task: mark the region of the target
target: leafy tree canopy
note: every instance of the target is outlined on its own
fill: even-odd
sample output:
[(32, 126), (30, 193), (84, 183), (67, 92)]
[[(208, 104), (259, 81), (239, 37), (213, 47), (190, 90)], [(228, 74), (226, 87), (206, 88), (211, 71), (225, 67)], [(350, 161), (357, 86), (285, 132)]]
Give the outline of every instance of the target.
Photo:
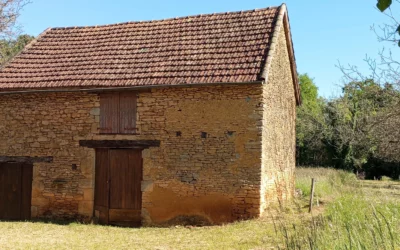
[(318, 89), (313, 80), (308, 74), (301, 74), (299, 77), (299, 82), (302, 101), (302, 105), (297, 108), (296, 136), (297, 140), (297, 156), (299, 164), (304, 165), (316, 165), (321, 163), (325, 157), (321, 151), (322, 145), (323, 132), (325, 127), (323, 115), (324, 100), (318, 96)]
[(0, 66), (4, 65), (6, 63), (20, 52), (28, 43), (34, 39), (34, 37), (29, 35), (21, 35), (16, 38), (17, 39), (10, 40), (6, 39), (0, 40)]

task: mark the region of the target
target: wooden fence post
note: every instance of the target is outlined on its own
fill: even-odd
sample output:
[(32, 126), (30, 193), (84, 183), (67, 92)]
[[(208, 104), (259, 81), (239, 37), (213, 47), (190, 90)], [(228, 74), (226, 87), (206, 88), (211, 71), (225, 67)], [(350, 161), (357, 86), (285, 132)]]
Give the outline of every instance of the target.
[(313, 212), (312, 211), (313, 203), (314, 194), (315, 184), (315, 180), (316, 179), (312, 178), (311, 191), (310, 196), (309, 209), (309, 213)]

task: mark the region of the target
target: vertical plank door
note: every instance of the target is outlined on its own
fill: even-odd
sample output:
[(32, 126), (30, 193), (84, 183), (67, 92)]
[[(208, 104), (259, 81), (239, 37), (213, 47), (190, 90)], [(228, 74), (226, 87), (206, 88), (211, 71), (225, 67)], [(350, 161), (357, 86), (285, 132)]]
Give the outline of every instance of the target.
[(109, 215), (110, 223), (113, 224), (131, 226), (140, 226), (141, 220), (141, 212), (142, 194), (141, 190), (142, 170), (142, 164), (141, 151), (139, 150), (125, 149), (114, 149), (110, 151), (109, 157), (110, 167), (109, 171), (110, 175), (110, 206)]
[(33, 165), (24, 163), (20, 165), (22, 166), (21, 167), (22, 177), (21, 175), (22, 182), (21, 191), (22, 189), (21, 200), (21, 209), (20, 213), (21, 217), (21, 220), (29, 220), (31, 217), (31, 209), (32, 191), (33, 169)]
[(109, 173), (108, 175), (109, 167), (109, 156), (108, 158), (109, 150), (107, 149), (96, 149), (95, 182), (95, 189), (94, 202), (95, 216), (98, 220), (100, 224), (109, 224), (109, 217), (108, 213), (109, 207)]
[(32, 165), (19, 163), (1, 163), (0, 166), (0, 220), (25, 220), (30, 219), (31, 209), (32, 174)]

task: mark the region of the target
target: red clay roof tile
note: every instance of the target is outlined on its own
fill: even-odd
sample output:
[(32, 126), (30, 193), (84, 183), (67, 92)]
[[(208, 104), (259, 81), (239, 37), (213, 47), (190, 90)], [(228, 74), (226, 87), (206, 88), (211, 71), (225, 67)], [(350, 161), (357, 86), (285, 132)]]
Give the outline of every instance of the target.
[(96, 87), (195, 84), (242, 82), (252, 82), (261, 80), (260, 76), (267, 54), (279, 7), (258, 10), (193, 16), (155, 21), (135, 22), (101, 26), (82, 27), (53, 28), (46, 31), (0, 71), (0, 89), (41, 88), (82, 87)]

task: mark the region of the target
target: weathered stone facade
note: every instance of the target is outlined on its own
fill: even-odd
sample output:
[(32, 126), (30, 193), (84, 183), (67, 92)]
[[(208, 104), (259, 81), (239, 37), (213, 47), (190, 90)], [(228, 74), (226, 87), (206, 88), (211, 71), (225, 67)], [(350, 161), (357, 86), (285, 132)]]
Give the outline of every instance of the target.
[[(145, 189), (143, 195), (143, 210), (146, 223), (160, 223), (171, 220), (178, 216), (187, 215), (194, 215), (202, 217), (207, 221), (214, 223), (226, 222), (241, 218), (247, 218), (258, 215), (260, 182), (261, 126), (262, 112), (261, 99), (262, 89), (260, 85), (248, 85), (244, 86), (214, 86), (198, 88), (166, 89), (141, 94), (138, 102), (139, 124), (141, 138), (161, 139), (161, 148), (151, 148), (144, 152), (144, 181), (151, 187)], [(202, 138), (202, 132), (206, 134), (206, 138)]]
[[(48, 94), (4, 95), (0, 97), (0, 134), (1, 138), (0, 149), (0, 154), (10, 156), (53, 156), (53, 163), (34, 163), (32, 198), (32, 217), (68, 218), (85, 217), (92, 215), (93, 197), (93, 190), (94, 152), (89, 149), (78, 147), (78, 140), (82, 137), (87, 137), (97, 132), (97, 123), (98, 119), (93, 112), (98, 105), (98, 101), (96, 95), (76, 94), (55, 94)], [(78, 168), (74, 171), (72, 164), (76, 164)]]
[(262, 143), (262, 164), (261, 212), (262, 214), (265, 210), (270, 202), (277, 202), (281, 203), (293, 197), (294, 191), (295, 149), (295, 129), (296, 107), (296, 101), (289, 56), (287, 46), (284, 27), (281, 27), (278, 38), (278, 43), (270, 70), (267, 84), (263, 88), (264, 111), (263, 118)]
[(259, 198), (261, 174), (259, 170), (261, 149), (262, 85), (244, 85), (242, 86), (216, 86), (192, 88), (176, 88), (154, 89), (150, 92), (139, 92), (138, 107), (138, 123), (139, 133), (135, 135), (99, 135), (99, 99), (96, 94), (78, 93), (65, 93), (10, 95), (1, 95), (0, 102), (2, 108), (0, 112), (0, 134), (4, 143), (0, 143), (0, 154), (14, 156), (54, 156), (53, 163), (35, 163), (34, 168), (32, 207), (32, 217), (71, 218), (81, 217), (88, 218), (93, 214), (94, 162), (94, 150), (80, 147), (79, 140), (103, 139), (156, 139), (161, 141), (160, 147), (143, 150), (144, 165), (143, 184), (143, 216), (146, 223), (162, 223), (173, 219), (178, 216), (198, 216), (211, 223), (229, 222), (239, 218), (247, 218), (258, 215), (260, 202)]
[(33, 218), (67, 218), (90, 219), (93, 215), (95, 160), (95, 150), (79, 146), (79, 140), (160, 140), (160, 146), (143, 150), (142, 221), (144, 225), (176, 223), (186, 219), (215, 224), (261, 216), (270, 202), (282, 202), (292, 197), (294, 185), (295, 147), (295, 112), (296, 100), (284, 29), (280, 33), (267, 84), (216, 85), (192, 87), (153, 88), (148, 91), (138, 92), (137, 111), (137, 135), (99, 135), (100, 106), (99, 97), (96, 93), (75, 92), (0, 95), (0, 156), (53, 156), (53, 163), (34, 163), (34, 169), (31, 212)]

